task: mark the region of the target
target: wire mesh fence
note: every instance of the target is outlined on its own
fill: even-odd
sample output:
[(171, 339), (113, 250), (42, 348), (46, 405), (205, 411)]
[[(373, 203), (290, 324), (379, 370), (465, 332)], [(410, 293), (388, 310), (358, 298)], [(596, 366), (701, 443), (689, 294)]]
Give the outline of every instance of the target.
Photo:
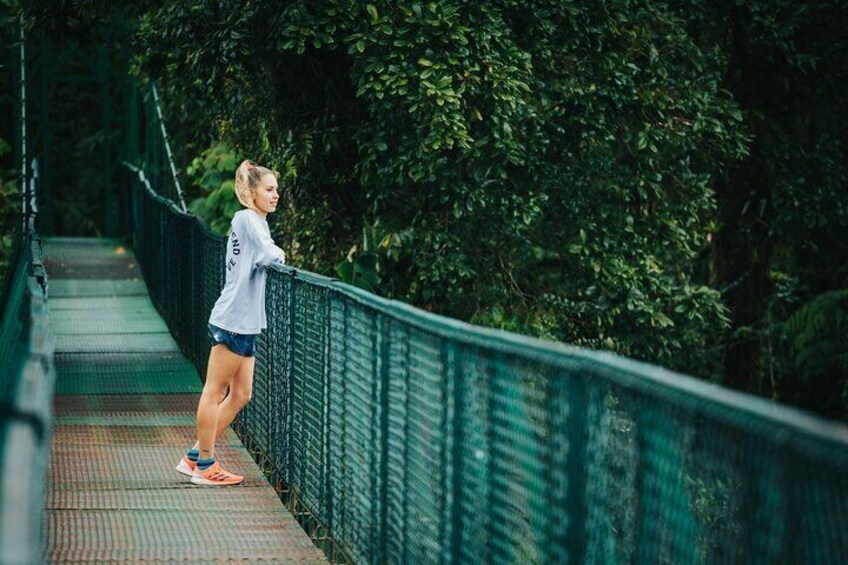
[[(269, 326), (259, 341), (253, 400), (239, 416), (239, 424), (323, 534), (343, 548), (343, 557), (357, 563), (597, 563), (622, 562), (691, 563), (736, 562), (839, 563), (848, 560), (848, 434), (844, 426), (643, 363), (469, 325), (380, 298), (330, 279), (286, 267), (269, 270), (266, 295)], [(204, 325), (223, 284), (225, 240), (140, 182), (138, 171), (127, 168), (123, 185), (131, 189), (128, 226), (153, 299), (182, 349), (203, 374), (209, 350)]]

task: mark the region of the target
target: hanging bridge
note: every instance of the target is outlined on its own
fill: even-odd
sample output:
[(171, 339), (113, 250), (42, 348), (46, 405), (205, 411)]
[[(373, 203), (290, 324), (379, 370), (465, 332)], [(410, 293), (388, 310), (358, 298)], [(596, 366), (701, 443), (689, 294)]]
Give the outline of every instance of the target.
[(0, 348), (0, 562), (79, 561), (237, 561), (387, 563), (838, 563), (848, 561), (848, 434), (846, 427), (658, 367), (610, 355), (468, 325), (369, 294), (337, 281), (288, 267), (270, 268), (267, 286), (268, 329), (259, 340), (253, 399), (221, 441), (220, 453), (227, 466), (247, 477), (244, 485), (212, 491), (188, 484), (172, 468), (193, 438), (193, 417), (209, 350), (204, 323), (223, 283), (224, 239), (184, 210), (154, 90), (132, 91), (130, 110), (146, 118), (129, 136), (113, 172), (115, 215), (111, 240), (39, 236), (37, 202), (49, 191), (39, 173), (39, 153), (28, 150), (25, 95), (22, 89), (20, 159), (25, 190), (20, 235), (3, 290)]

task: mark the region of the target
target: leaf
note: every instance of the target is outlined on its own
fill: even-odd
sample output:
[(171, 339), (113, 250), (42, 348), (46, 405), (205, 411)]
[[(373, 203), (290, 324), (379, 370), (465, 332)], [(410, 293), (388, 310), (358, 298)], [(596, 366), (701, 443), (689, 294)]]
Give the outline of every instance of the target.
[(372, 21), (376, 23), (379, 19), (379, 17), (378, 12), (376, 8), (373, 4), (367, 4), (366, 8), (371, 17)]
[(377, 254), (372, 252), (367, 252), (369, 253), (364, 253), (357, 257), (356, 264), (361, 268), (370, 271), (376, 271), (378, 258)]
[(668, 316), (661, 312), (656, 312), (654, 315), (654, 319), (658, 323), (659, 327), (664, 327), (662, 328), (670, 327), (674, 326), (674, 322)]
[(357, 261), (354, 265), (354, 272), (353, 276), (354, 285), (363, 282), (367, 283), (367, 286), (362, 287), (372, 291), (378, 284), (378, 279), (376, 270)]
[(349, 261), (343, 261), (336, 265), (335, 270), (340, 279), (344, 282), (349, 283), (353, 280), (354, 264)]

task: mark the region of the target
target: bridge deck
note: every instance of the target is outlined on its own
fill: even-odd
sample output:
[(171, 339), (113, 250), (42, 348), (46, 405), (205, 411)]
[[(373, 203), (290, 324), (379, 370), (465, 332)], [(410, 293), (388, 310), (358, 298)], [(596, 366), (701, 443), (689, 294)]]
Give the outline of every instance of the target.
[(82, 561), (265, 561), (302, 564), (328, 562), (281, 503), (235, 434), (229, 429), (219, 444), (218, 455), (226, 467), (246, 477), (243, 485), (232, 487), (197, 487), (173, 468), (194, 436), (194, 415), (201, 383), (193, 366), (183, 357), (151, 303), (135, 257), (116, 240), (65, 238), (50, 238), (46, 244), (50, 312), (56, 340), (57, 387), (54, 408), (55, 417), (46, 522), (49, 560), (55, 562)]

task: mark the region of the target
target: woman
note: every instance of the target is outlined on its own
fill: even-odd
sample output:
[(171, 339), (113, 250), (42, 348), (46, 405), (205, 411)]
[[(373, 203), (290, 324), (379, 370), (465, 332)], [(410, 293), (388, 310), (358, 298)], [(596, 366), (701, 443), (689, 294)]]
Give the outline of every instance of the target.
[(266, 218), (268, 213), (275, 211), (278, 200), (278, 173), (245, 159), (237, 169), (234, 188), (239, 201), (245, 208), (233, 216), (227, 244), (225, 285), (210, 315), (208, 327), (212, 345), (207, 368), (206, 379), (197, 410), (197, 442), (181, 459), (175, 470), (191, 477), (191, 482), (198, 485), (221, 486), (240, 484), (244, 478), (224, 470), (215, 457), (215, 441), (251, 398), (257, 335), (266, 328), (265, 299), (266, 266), (285, 263), (285, 254), (272, 240)]

